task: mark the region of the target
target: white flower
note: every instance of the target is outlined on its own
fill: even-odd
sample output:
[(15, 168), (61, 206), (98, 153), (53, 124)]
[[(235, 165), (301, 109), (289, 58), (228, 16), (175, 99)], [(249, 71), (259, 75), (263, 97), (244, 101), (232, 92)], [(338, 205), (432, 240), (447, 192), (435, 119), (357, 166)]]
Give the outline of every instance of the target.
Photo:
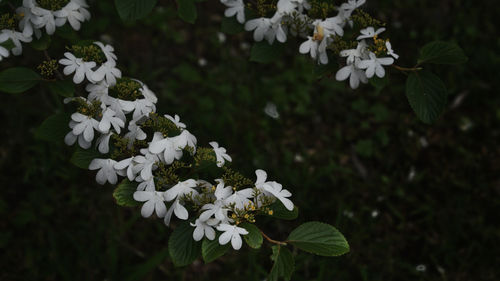
[(135, 120), (131, 120), (129, 123), (128, 127), (128, 131), (125, 135), (124, 137), (128, 139), (133, 143), (134, 140), (145, 140), (147, 137), (146, 133), (143, 131), (141, 127), (137, 125)]
[(80, 6), (76, 2), (72, 1), (60, 10), (54, 12), (54, 15), (56, 18), (55, 22), (57, 26), (62, 26), (68, 21), (73, 29), (79, 30), (81, 26), (81, 22), (83, 22), (91, 17), (87, 10)]
[(89, 170), (99, 170), (96, 175), (96, 181), (100, 184), (102, 185), (108, 182), (113, 185), (117, 183), (117, 173), (115, 169), (114, 168), (115, 163), (116, 165), (116, 161), (112, 159), (93, 159), (89, 166)]
[(212, 147), (216, 155), (217, 166), (221, 168), (224, 164), (226, 160), (230, 162), (232, 161), (232, 158), (226, 153), (226, 149), (222, 147), (219, 147), (219, 144), (216, 142), (214, 141), (209, 143)]
[(214, 215), (217, 220), (221, 221), (225, 221), (227, 218), (227, 213), (228, 209), (224, 207), (226, 205), (225, 201), (232, 193), (232, 188), (229, 186), (225, 186), (224, 182), (220, 179), (215, 180), (219, 182), (214, 193), (216, 199), (213, 204), (209, 203), (202, 206), (201, 210), (204, 210), (204, 212), (200, 214), (199, 218), (203, 221), (207, 221)]
[(80, 58), (76, 58), (71, 52), (67, 52), (64, 54), (66, 58), (59, 60), (59, 64), (65, 65), (63, 72), (65, 75), (69, 75), (75, 72), (73, 79), (73, 83), (77, 84), (81, 83), (85, 77), (91, 82), (93, 82), (92, 78), (93, 74), (92, 68), (96, 67), (96, 62), (85, 62)]
[(36, 28), (40, 29), (45, 27), (45, 29), (48, 35), (50, 35), (54, 34), (56, 26), (55, 22), (55, 18), (53, 12), (49, 10), (47, 10), (38, 6), (36, 6), (31, 9), (31, 11), (36, 17), (32, 19), (32, 21), (35, 25)]
[(235, 15), (239, 23), (243, 24), (245, 21), (245, 14), (244, 9), (245, 11), (245, 6), (242, 0), (229, 0), (222, 3), (228, 7), (225, 11), (225, 16), (227, 17), (231, 17)]
[[(1, 62), (4, 57), (6, 58), (10, 56), (9, 51), (5, 48), (1, 46), (0, 47), (0, 60)], [(0, 43), (2, 43), (8, 40), (9, 38), (10, 37), (6, 34), (2, 32), (0, 32)]]
[(91, 101), (96, 100), (98, 100), (107, 105), (110, 105), (110, 98), (112, 98), (108, 95), (108, 91), (109, 87), (105, 82), (101, 81), (101, 82), (95, 84), (93, 83), (88, 84), (85, 89), (89, 93), (87, 97), (87, 99)]
[(152, 172), (155, 168), (155, 163), (160, 161), (159, 157), (156, 155), (149, 153), (148, 149), (141, 149), (140, 151), (142, 155), (135, 156), (133, 160), (135, 164), (134, 165), (134, 175), (138, 173), (140, 173), (140, 175), (141, 179), (145, 181), (150, 179), (153, 177)]
[[(302, 43), (299, 48), (299, 52), (303, 54), (311, 53), (310, 54), (312, 59), (318, 59), (318, 63), (325, 64), (329, 63), (328, 62), (328, 57), (326, 51), (326, 42), (320, 33), (315, 33), (315, 37), (308, 36), (308, 40)], [(320, 32), (322, 30), (321, 26), (320, 28)]]
[(276, 104), (275, 104), (271, 102), (267, 102), (265, 107), (264, 110), (265, 114), (274, 119), (278, 119), (280, 115), (277, 109)]
[(73, 128), (72, 133), (76, 136), (80, 136), (78, 135), (83, 134), (83, 137), (86, 142), (90, 142), (93, 140), (94, 136), (94, 129), (98, 131), (99, 123), (99, 122), (91, 117), (82, 114), (77, 112), (71, 115), (71, 119), (76, 123)]
[(242, 190), (236, 191), (230, 196), (225, 200), (226, 204), (234, 204), (234, 207), (238, 209), (244, 209), (246, 205), (250, 204), (251, 200), (248, 199), (253, 197), (253, 192), (254, 192), (252, 188), (247, 188)]
[(140, 119), (141, 117), (149, 115), (149, 113), (157, 111), (156, 110), (156, 108), (153, 102), (152, 102), (148, 99), (137, 99), (134, 103), (135, 109), (133, 115), (133, 119), (136, 120)]
[(369, 82), (368, 81), (365, 72), (361, 70), (356, 67), (356, 62), (354, 63), (348, 64), (348, 65), (338, 70), (336, 74), (336, 80), (339, 81), (343, 81), (350, 77), (350, 85), (352, 89), (355, 89), (359, 87), (360, 82), (365, 83)]
[(398, 55), (393, 51), (391, 43), (388, 41), (386, 41), (385, 46), (386, 44), (387, 54), (395, 58), (396, 59), (400, 58), (399, 57), (399, 55)]
[[(124, 159), (116, 163), (114, 167), (117, 171), (122, 171), (127, 177), (130, 181), (133, 181), (137, 172), (135, 168), (135, 162), (133, 161), (134, 157), (131, 157)], [(153, 179), (152, 178), (151, 176), (148, 180), (149, 180)]]
[(190, 225), (196, 228), (193, 232), (193, 238), (195, 241), (199, 241), (205, 236), (210, 240), (214, 240), (215, 238), (215, 231), (213, 228), (214, 225), (218, 223), (218, 222), (214, 220), (204, 221), (199, 220), (201, 219), (196, 219), (195, 224), (191, 223)]
[(19, 28), (22, 32), (25, 37), (29, 37), (33, 35), (34, 31), (38, 33), (37, 37), (40, 37), (40, 32), (34, 27), (33, 22), (33, 21), (36, 17), (31, 11), (31, 10), (35, 5), (34, 0), (23, 0), (23, 6), (16, 8), (16, 12), (18, 15), (22, 15), (22, 19), (19, 22)]
[(22, 45), (21, 41), (27, 43), (32, 41), (32, 40), (31, 36), (27, 36), (23, 35), (23, 33), (11, 30), (5, 29), (4, 29), (0, 31), (0, 32), (7, 35), (9, 39), (11, 39), (15, 47), (11, 49), (13, 55), (17, 56), (21, 54), (22, 52)]
[(177, 127), (181, 129), (185, 129), (186, 127), (186, 125), (184, 123), (180, 122), (180, 118), (176, 113), (174, 117), (171, 116), (166, 114), (166, 115), (163, 116), (165, 117), (173, 122)]
[(374, 29), (375, 28), (370, 26), (364, 29), (360, 30), (361, 35), (358, 36), (357, 39), (358, 40), (369, 38), (372, 38), (378, 35), (386, 30), (385, 28), (380, 28), (375, 31)]
[(282, 202), (285, 207), (289, 210), (292, 211), (294, 207), (294, 205), (291, 200), (285, 197), (290, 197), (292, 194), (287, 190), (282, 188), (282, 185), (278, 183), (273, 181), (274, 182), (266, 183), (263, 185), (263, 189), (270, 193), (275, 197)]
[(149, 146), (149, 150), (151, 153), (158, 154), (162, 153), (166, 164), (172, 164), (175, 159), (180, 160), (183, 154), (182, 149), (177, 141), (179, 137), (167, 138), (163, 138), (162, 133), (156, 132)]
[(105, 45), (102, 43), (98, 41), (94, 42), (94, 44), (98, 46), (99, 46), (108, 61), (113, 61), (113, 62), (117, 60), (117, 56), (114, 54), (114, 50), (113, 46), (109, 45)]
[(103, 115), (98, 127), (100, 131), (104, 134), (107, 134), (112, 126), (116, 132), (116, 133), (120, 134), (121, 130), (125, 125), (123, 121), (120, 118), (116, 117), (116, 113), (108, 107), (103, 113)]
[(107, 154), (109, 151), (109, 142), (111, 135), (115, 134), (112, 132), (110, 132), (108, 133), (103, 134), (97, 139), (96, 144), (98, 147), (98, 151), (103, 154)]
[(103, 80), (110, 86), (112, 86), (116, 84), (116, 78), (121, 78), (122, 74), (120, 70), (117, 67), (116, 69), (116, 65), (115, 61), (109, 60), (107, 62), (103, 64), (93, 73), (92, 78), (95, 82), (103, 81)]
[(146, 218), (151, 216), (155, 210), (157, 217), (162, 218), (166, 215), (167, 209), (165, 205), (163, 196), (163, 192), (159, 192), (154, 190), (152, 191), (138, 191), (134, 192), (133, 196), (134, 200), (141, 202), (145, 202), (141, 209), (141, 215)]
[(333, 35), (343, 36), (344, 32), (343, 27), (344, 21), (341, 17), (337, 16), (335, 17), (331, 17), (326, 19), (321, 23), (322, 27), (328, 31), (329, 35), (326, 36), (330, 37), (328, 36)]
[(367, 1), (365, 0), (348, 0), (348, 2), (346, 3), (341, 4), (340, 9), (340, 10), (345, 18), (345, 19), (349, 18), (354, 10), (362, 5)]
[(152, 176), (150, 179), (140, 182), (137, 188), (137, 191), (152, 191), (156, 190), (155, 183), (154, 184), (154, 179)]
[(265, 38), (267, 39), (269, 43), (273, 43), (276, 32), (272, 30), (272, 24), (271, 19), (261, 17), (263, 18), (258, 18), (250, 20), (245, 23), (245, 30), (250, 31), (254, 30), (254, 32), (253, 37), (255, 41), (261, 41)]
[(136, 80), (138, 82), (142, 85), (141, 91), (143, 95), (146, 99), (147, 100), (153, 104), (157, 103), (157, 99), (158, 100), (156, 96), (145, 84), (140, 81)]
[(164, 223), (168, 226), (169, 226), (171, 219), (172, 214), (175, 213), (176, 217), (182, 220), (187, 220), (189, 216), (189, 214), (186, 208), (181, 204), (180, 203), (179, 199), (178, 199), (173, 202), (164, 218)]
[(385, 73), (385, 71), (383, 67), (383, 65), (389, 65), (393, 64), (394, 60), (393, 58), (389, 57), (377, 58), (375, 54), (373, 53), (369, 53), (370, 59), (367, 60), (363, 60), (358, 63), (357, 67), (361, 69), (366, 69), (366, 75), (368, 78), (372, 78), (375, 74), (380, 78), (384, 77)]
[(196, 180), (192, 179), (188, 179), (188, 180), (181, 182), (179, 182), (165, 192), (164, 197), (166, 201), (171, 201), (175, 199), (180, 199), (183, 195), (187, 195), (192, 194), (193, 196), (198, 194), (198, 192), (192, 188), (197, 186)]
[(238, 227), (234, 225), (224, 224), (219, 224), (221, 225), (217, 226), (217, 230), (225, 232), (220, 235), (219, 240), (219, 244), (222, 245), (226, 245), (230, 240), (233, 248), (233, 249), (238, 250), (241, 248), (242, 244), (242, 240), (240, 236), (241, 235), (245, 235), (249, 233), (246, 229)]

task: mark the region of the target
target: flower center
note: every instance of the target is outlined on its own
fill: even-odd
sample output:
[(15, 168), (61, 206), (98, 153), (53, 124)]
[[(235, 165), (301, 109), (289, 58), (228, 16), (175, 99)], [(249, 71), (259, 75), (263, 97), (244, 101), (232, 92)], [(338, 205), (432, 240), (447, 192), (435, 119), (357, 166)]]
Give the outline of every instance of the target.
[(97, 46), (92, 44), (93, 45), (82, 46), (84, 45), (74, 45), (68, 48), (68, 50), (72, 52), (75, 56), (75, 57), (80, 58), (84, 61), (87, 62), (92, 62), (92, 61), (99, 65), (104, 63), (106, 60), (106, 58), (104, 54), (101, 49)]
[(324, 37), (324, 29), (319, 25), (317, 25), (316, 28), (317, 32), (314, 33), (313, 38), (314, 41), (322, 41)]
[(141, 96), (142, 93), (140, 91), (141, 86), (140, 83), (129, 78), (119, 78), (117, 81), (116, 85), (110, 88), (110, 94), (119, 98), (120, 99), (130, 101), (134, 101)]

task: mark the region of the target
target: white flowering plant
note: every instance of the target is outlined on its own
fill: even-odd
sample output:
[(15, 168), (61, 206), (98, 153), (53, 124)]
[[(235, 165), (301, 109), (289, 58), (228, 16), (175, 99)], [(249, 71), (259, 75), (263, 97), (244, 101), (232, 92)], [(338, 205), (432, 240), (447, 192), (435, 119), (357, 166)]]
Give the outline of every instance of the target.
[[(226, 149), (215, 140), (199, 146), (198, 140), (176, 114), (161, 114), (157, 112), (158, 97), (142, 81), (125, 76), (119, 68), (114, 46), (93, 40), (67, 42), (66, 51), (54, 59), (49, 55), (50, 39), (60, 29), (80, 30), (83, 23), (91, 19), (91, 8), (85, 0), (0, 1), (0, 60), (23, 54), (23, 44), (41, 53), (45, 59), (35, 71), (22, 65), (0, 71), (0, 91), (14, 94), (24, 92), (40, 84), (63, 99), (72, 112), (55, 114), (43, 122), (37, 133), (43, 139), (59, 139), (76, 148), (71, 160), (78, 167), (95, 171), (96, 182), (101, 185), (109, 184), (115, 186), (113, 195), (118, 205), (138, 208), (142, 217), (161, 219), (166, 226), (175, 228), (168, 241), (169, 255), (176, 266), (189, 265), (200, 256), (208, 263), (222, 256), (230, 249), (239, 250), (246, 244), (251, 248), (257, 249), (264, 245), (271, 245), (273, 265), (268, 280), (291, 279), (294, 268), (294, 257), (289, 246), (320, 256), (338, 256), (349, 252), (349, 246), (343, 235), (333, 226), (319, 222), (307, 222), (294, 229), (285, 240), (273, 240), (257, 226), (260, 217), (290, 220), (297, 219), (298, 210), (292, 201), (292, 189), (268, 178), (268, 174), (262, 169), (255, 170), (255, 176), (247, 177), (231, 166), (232, 158)], [(393, 65), (398, 56), (393, 50), (390, 41), (378, 38), (385, 30), (384, 25), (363, 12), (353, 14), (365, 1), (351, 0), (337, 7), (326, 1), (289, 0), (263, 1), (221, 0), (227, 17), (234, 17), (248, 31), (252, 31), (254, 41), (266, 41), (253, 46), (251, 59), (262, 62), (292, 35), (305, 40), (298, 47), (299, 53), (308, 54), (319, 64), (330, 67), (333, 54), (345, 60), (334, 76), (340, 81), (349, 80), (350, 87), (355, 88), (371, 79), (386, 78), (386, 67), (391, 65), (405, 73), (409, 73), (407, 93), (411, 105), (423, 121), (432, 122), (440, 111), (426, 106), (441, 103), (442, 82), (437, 82), (435, 75), (423, 71), (421, 65), (425, 63), (440, 63), (449, 64), (463, 62), (465, 57), (457, 46), (441, 42), (433, 43), (423, 48), (419, 63), (411, 69)], [(125, 20), (134, 20), (145, 16), (155, 5), (157, 1), (117, 1), (116, 5), (119, 15)], [(193, 22), (196, 17), (195, 0), (178, 1), (180, 18)], [(359, 33), (352, 41), (343, 39), (349, 27)]]

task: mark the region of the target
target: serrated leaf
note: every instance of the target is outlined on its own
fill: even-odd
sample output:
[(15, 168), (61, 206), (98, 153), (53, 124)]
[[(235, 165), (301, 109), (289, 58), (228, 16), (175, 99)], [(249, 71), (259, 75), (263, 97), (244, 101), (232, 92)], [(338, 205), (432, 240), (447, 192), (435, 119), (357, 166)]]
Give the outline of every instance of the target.
[(271, 258), (274, 262), (271, 271), (269, 275), (268, 281), (278, 281), (281, 276), (286, 281), (290, 280), (294, 270), (295, 265), (293, 256), (291, 252), (285, 247), (278, 245), (272, 247), (273, 254), (272, 254)]
[(458, 64), (465, 63), (468, 59), (462, 49), (457, 45), (453, 43), (446, 42), (440, 41), (434, 41), (424, 46), (420, 51), (420, 56), (418, 62), (420, 64), (426, 63), (441, 64)]
[(195, 0), (177, 0), (178, 10), (178, 14), (180, 18), (189, 23), (194, 24), (196, 20), (197, 16), (197, 12), (195, 2)]
[(253, 224), (252, 224), (245, 222), (239, 226), (245, 229), (249, 232), (248, 234), (243, 236), (244, 239), (247, 244), (252, 248), (256, 249), (260, 248), (263, 242), (263, 237), (258, 227)]
[(338, 256), (347, 253), (349, 250), (349, 246), (344, 236), (333, 226), (319, 222), (308, 222), (301, 225), (291, 232), (287, 240), (287, 242), (302, 250), (321, 256)]
[(48, 49), (51, 43), (51, 36), (45, 33), (43, 33), (43, 35), (38, 39), (33, 40), (30, 44), (31, 47), (36, 50), (41, 51)]
[(175, 266), (185, 266), (191, 264), (200, 254), (201, 247), (201, 243), (194, 241), (193, 237), (193, 233), (194, 229), (188, 222), (183, 222), (176, 228), (170, 237), (168, 242), (169, 252), (171, 258)]
[(429, 124), (438, 119), (438, 118), (445, 108), (447, 100), (447, 92), (446, 87), (442, 81), (435, 75), (427, 71), (420, 71), (418, 72), (411, 73), (407, 79), (406, 86), (406, 95), (410, 104), (410, 105), (420, 120), (425, 123)]
[(69, 80), (65, 80), (61, 81), (55, 81), (46, 83), (47, 86), (49, 90), (53, 93), (63, 97), (73, 97), (75, 92), (75, 86), (73, 82)]
[(243, 25), (239, 23), (236, 19), (237, 18), (232, 17), (228, 18), (229, 17), (225, 17), (222, 19), (221, 26), (221, 32), (232, 35), (243, 32), (244, 30)]
[(70, 130), (68, 124), (70, 120), (70, 113), (59, 113), (49, 117), (36, 129), (35, 134), (35, 138), (43, 140), (58, 143), (63, 141), (65, 136)]
[(21, 93), (26, 91), (38, 84), (42, 79), (39, 74), (28, 68), (22, 67), (17, 67), (13, 68), (10, 68), (0, 72), (0, 91), (13, 94)]
[(127, 179), (124, 179), (115, 189), (113, 193), (113, 197), (115, 198), (117, 204), (121, 206), (128, 207), (132, 207), (139, 206), (140, 202), (135, 201), (133, 197), (134, 192), (137, 190), (137, 183), (133, 182), (131, 182)]
[(92, 148), (86, 150), (79, 147), (77, 147), (70, 160), (70, 162), (74, 164), (76, 166), (83, 169), (88, 169), (89, 166), (92, 160), (98, 158), (102, 157), (102, 154), (101, 154), (96, 150)]
[(264, 214), (267, 216), (285, 220), (293, 220), (297, 218), (298, 216), (298, 209), (295, 205), (293, 210), (289, 211), (281, 202), (281, 201), (277, 200), (277, 201), (270, 205), (268, 209), (272, 210), (272, 214), (266, 213)]
[(250, 61), (262, 63), (269, 63), (274, 61), (280, 58), (284, 53), (285, 44), (281, 43), (275, 42), (271, 45), (267, 41), (257, 42), (251, 47)]
[(115, 0), (115, 5), (118, 13), (121, 19), (125, 21), (132, 21), (146, 17), (152, 10), (155, 6), (158, 0)]
[(205, 263), (209, 263), (224, 255), (228, 250), (230, 248), (230, 244), (220, 245), (218, 241), (218, 240), (217, 236), (214, 240), (209, 240), (205, 238), (202, 242), (202, 256)]

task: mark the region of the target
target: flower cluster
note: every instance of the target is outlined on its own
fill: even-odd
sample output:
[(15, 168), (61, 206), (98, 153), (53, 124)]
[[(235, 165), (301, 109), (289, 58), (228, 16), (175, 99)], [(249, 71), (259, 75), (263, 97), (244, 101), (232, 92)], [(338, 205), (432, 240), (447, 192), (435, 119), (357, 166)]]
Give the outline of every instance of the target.
[(69, 126), (71, 130), (65, 137), (66, 144), (71, 145), (77, 143), (82, 149), (90, 149), (94, 143), (102, 157), (91, 160), (89, 170), (97, 170), (96, 181), (100, 184), (117, 184), (120, 176), (137, 186), (132, 198), (138, 202), (143, 202), (141, 213), (143, 217), (150, 217), (154, 214), (168, 226), (174, 216), (181, 220), (191, 219), (193, 228), (193, 239), (198, 241), (205, 237), (211, 240), (216, 239), (216, 231), (221, 232), (218, 240), (221, 245), (231, 242), (233, 249), (240, 249), (242, 245), (241, 235), (245, 235), (249, 232), (239, 225), (243, 222), (254, 223), (257, 215), (272, 215), (271, 205), (278, 200), (289, 210), (293, 210), (294, 206), (290, 199), (291, 193), (275, 181), (268, 181), (266, 172), (257, 169), (255, 182), (228, 168), (227, 163), (233, 160), (217, 142), (209, 142), (210, 147), (199, 147), (195, 136), (188, 131), (178, 115), (160, 115), (156, 113), (157, 97), (147, 86), (138, 80), (123, 77), (116, 67), (116, 57), (111, 46), (97, 42), (84, 46), (72, 46), (59, 63), (65, 66), (64, 75), (72, 75), (75, 83), (89, 82), (85, 87), (88, 97), (67, 98), (66, 102), (74, 104), (77, 111), (72, 114)]
[(42, 30), (45, 30), (48, 35), (54, 34), (56, 27), (60, 27), (64, 25), (68, 22), (74, 30), (79, 30), (82, 22), (90, 19), (90, 12), (87, 10), (88, 6), (84, 0), (23, 0), (23, 5), (17, 8), (15, 14), (7, 14), (1, 15), (0, 22), (0, 61), (5, 57), (9, 56), (9, 49), (4, 44), (10, 40), (13, 44), (11, 51), (13, 55), (18, 55), (22, 54), (22, 43), (30, 43), (33, 39), (33, 34), (37, 39), (42, 36)]
[[(385, 74), (384, 67), (392, 64), (398, 57), (394, 52), (389, 41), (377, 38), (386, 28), (374, 28), (383, 24), (372, 18), (367, 13), (360, 11), (354, 15), (355, 11), (367, 1), (365, 0), (349, 0), (337, 7), (318, 0), (287, 0), (269, 1), (263, 0), (245, 4), (243, 0), (220, 0), (226, 6), (225, 17), (234, 17), (243, 25), (247, 31), (253, 31), (253, 37), (255, 41), (267, 40), (271, 45), (276, 40), (280, 42), (286, 42), (289, 35), (297, 36), (306, 39), (299, 47), (299, 53), (308, 54), (320, 64), (329, 64), (329, 52), (342, 57), (347, 57), (346, 65), (337, 72), (336, 79), (342, 82), (350, 77), (350, 86), (355, 89), (361, 83), (366, 83), (375, 75), (382, 78)], [(359, 28), (359, 35), (356, 41), (345, 40), (346, 27)], [(256, 15), (251, 19), (247, 20), (245, 15)]]

